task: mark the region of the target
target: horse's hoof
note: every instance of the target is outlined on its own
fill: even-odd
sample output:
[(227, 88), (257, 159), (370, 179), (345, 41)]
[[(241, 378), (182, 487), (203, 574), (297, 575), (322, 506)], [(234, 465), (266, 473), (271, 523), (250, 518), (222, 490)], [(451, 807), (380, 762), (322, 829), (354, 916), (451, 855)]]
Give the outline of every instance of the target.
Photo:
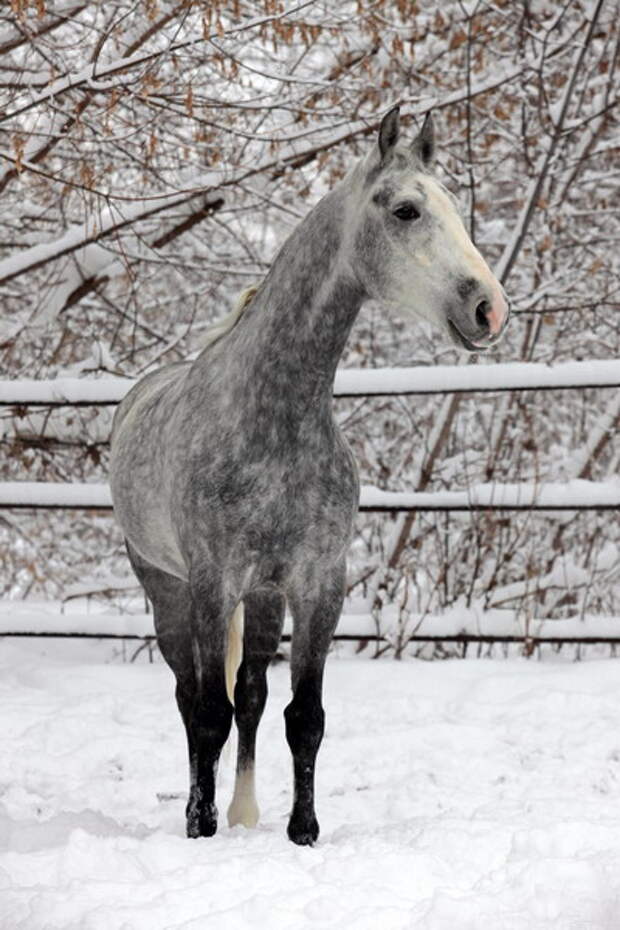
[(188, 816), (186, 827), (187, 838), (211, 837), (217, 832), (217, 819), (213, 817), (209, 817), (189, 818)]
[(253, 799), (243, 798), (234, 798), (228, 810), (228, 824), (231, 828), (238, 825), (241, 825), (248, 829), (256, 828), (259, 818), (259, 809), (256, 803)]
[(217, 832), (217, 809), (214, 804), (205, 805), (201, 807), (194, 799), (190, 799), (186, 811), (186, 833), (188, 838), (211, 837)]
[(313, 846), (319, 835), (319, 825), (315, 816), (309, 821), (302, 821), (299, 819), (292, 817), (288, 825), (287, 832), (289, 839), (297, 845), (304, 846)]

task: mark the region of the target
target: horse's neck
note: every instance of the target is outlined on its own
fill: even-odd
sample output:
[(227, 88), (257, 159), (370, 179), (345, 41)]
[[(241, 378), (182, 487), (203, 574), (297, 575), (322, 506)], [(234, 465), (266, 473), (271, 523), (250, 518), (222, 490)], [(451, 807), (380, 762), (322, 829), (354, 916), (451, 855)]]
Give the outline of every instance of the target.
[(345, 258), (343, 238), (345, 188), (340, 188), (322, 200), (291, 235), (276, 258), (266, 279), (232, 335), (229, 351), (241, 362), (248, 385), (280, 393), (288, 391), (294, 403), (330, 397), (336, 368), (364, 295), (349, 269)]

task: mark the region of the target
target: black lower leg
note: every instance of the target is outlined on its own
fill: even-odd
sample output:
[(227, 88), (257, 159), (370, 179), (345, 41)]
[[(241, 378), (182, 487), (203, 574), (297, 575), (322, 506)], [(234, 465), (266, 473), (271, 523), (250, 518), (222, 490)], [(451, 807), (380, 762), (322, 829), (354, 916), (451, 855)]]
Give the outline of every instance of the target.
[(215, 803), (215, 795), (217, 768), (221, 751), (229, 734), (232, 721), (233, 708), (226, 694), (223, 680), (219, 688), (212, 688), (196, 697), (191, 713), (189, 745), (195, 751), (195, 776), (192, 780), (189, 799), (186, 811), (187, 819), (187, 833), (188, 837), (212, 836), (217, 830), (217, 809)]
[(133, 568), (153, 605), (155, 630), (160, 651), (176, 677), (176, 701), (186, 732), (190, 770), (190, 806), (196, 789), (197, 763), (196, 747), (191, 724), (192, 711), (196, 698), (196, 680), (191, 631), (191, 615), (192, 605), (189, 585), (184, 581), (149, 564), (127, 542), (127, 551)]
[(319, 828), (314, 808), (314, 777), (316, 757), (323, 737), (325, 719), (321, 699), (323, 672), (331, 638), (341, 611), (345, 587), (345, 565), (342, 561), (313, 578), (305, 577), (302, 584), (292, 587), (288, 595), (294, 622), (291, 658), (293, 698), (285, 711), (286, 735), (293, 756), (294, 774), (294, 800), (288, 827), (289, 838), (299, 845), (312, 845), (318, 837)]
[(231, 596), (224, 596), (221, 572), (205, 561), (197, 560), (196, 567), (190, 570), (191, 618), (191, 643), (194, 667), (195, 695), (189, 718), (189, 743), (195, 754), (195, 775), (187, 808), (187, 835), (193, 837), (214, 835), (217, 828), (217, 809), (215, 803), (216, 776), (220, 754), (229, 734), (232, 722), (233, 708), (226, 691), (225, 664), (229, 622), (236, 602)]
[(252, 766), (254, 762), (257, 728), (265, 706), (267, 695), (266, 673), (268, 660), (244, 659), (238, 672), (235, 690), (235, 720), (238, 730), (238, 744), (237, 773)]
[(314, 807), (314, 779), (316, 756), (322, 740), (324, 729), (324, 713), (321, 703), (321, 677), (317, 675), (300, 681), (295, 689), (293, 699), (285, 710), (286, 735), (293, 757), (294, 779), (294, 800), (287, 831), (290, 839), (300, 845), (312, 845), (318, 837), (319, 829)]

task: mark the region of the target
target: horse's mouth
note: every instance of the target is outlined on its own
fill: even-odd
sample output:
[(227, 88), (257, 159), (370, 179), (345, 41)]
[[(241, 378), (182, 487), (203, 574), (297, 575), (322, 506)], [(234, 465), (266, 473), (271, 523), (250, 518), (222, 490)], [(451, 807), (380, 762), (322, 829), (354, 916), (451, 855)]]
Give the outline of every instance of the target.
[(455, 344), (463, 347), (468, 351), (472, 353), (478, 353), (487, 351), (497, 345), (501, 340), (507, 327), (510, 317), (510, 305), (508, 305), (508, 310), (501, 329), (498, 333), (484, 337), (484, 341), (478, 343), (465, 336), (456, 324), (449, 318), (447, 320), (449, 331)]
[(451, 336), (455, 344), (464, 347), (468, 352), (475, 353), (484, 352), (494, 344), (496, 340), (491, 341), (484, 344), (477, 344), (468, 339), (452, 321), (448, 319), (448, 325)]

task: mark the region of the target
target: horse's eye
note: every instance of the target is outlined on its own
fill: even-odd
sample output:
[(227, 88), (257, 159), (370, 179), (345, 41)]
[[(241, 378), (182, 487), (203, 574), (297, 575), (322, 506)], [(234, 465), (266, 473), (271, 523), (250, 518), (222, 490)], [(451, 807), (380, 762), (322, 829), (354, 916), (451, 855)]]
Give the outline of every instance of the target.
[(410, 221), (418, 219), (420, 216), (420, 212), (413, 203), (404, 203), (394, 210), (393, 214), (400, 219), (406, 221)]

